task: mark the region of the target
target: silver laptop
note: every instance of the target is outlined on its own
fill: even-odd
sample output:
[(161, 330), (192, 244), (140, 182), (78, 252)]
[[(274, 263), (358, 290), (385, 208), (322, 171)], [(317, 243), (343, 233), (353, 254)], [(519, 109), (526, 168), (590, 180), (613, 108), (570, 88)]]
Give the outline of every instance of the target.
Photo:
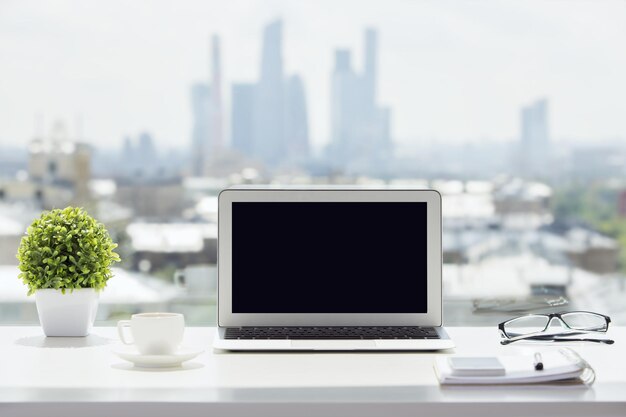
[(228, 350), (439, 350), (455, 347), (442, 326), (441, 196), (434, 190), (297, 189), (251, 189), (227, 189), (219, 195), (218, 286), (218, 328), (213, 347)]

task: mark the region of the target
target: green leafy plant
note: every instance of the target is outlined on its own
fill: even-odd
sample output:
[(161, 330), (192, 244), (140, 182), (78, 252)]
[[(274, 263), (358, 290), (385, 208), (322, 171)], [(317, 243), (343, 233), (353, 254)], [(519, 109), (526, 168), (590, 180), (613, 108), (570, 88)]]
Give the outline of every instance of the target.
[(28, 227), (26, 235), (22, 238), (17, 254), (20, 272), (19, 277), (28, 287), (28, 296), (40, 289), (55, 289), (63, 291), (84, 288), (103, 289), (112, 276), (111, 265), (121, 260), (114, 250), (117, 246), (112, 240), (106, 228), (81, 208), (68, 207), (45, 212)]

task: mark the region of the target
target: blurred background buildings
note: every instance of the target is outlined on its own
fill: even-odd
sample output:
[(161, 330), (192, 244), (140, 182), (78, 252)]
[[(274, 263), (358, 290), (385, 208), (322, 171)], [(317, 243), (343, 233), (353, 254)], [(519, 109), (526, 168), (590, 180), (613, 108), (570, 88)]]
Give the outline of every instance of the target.
[[(217, 246), (217, 195), (221, 189), (238, 184), (345, 185), (378, 188), (434, 188), (443, 194), (443, 270), (446, 324), (492, 324), (519, 311), (582, 308), (610, 314), (616, 322), (626, 322), (625, 286), (626, 266), (626, 142), (622, 136), (614, 140), (556, 141), (553, 127), (560, 100), (550, 92), (525, 94), (508, 117), (519, 121), (517, 134), (508, 140), (408, 141), (397, 139), (393, 115), (408, 111), (395, 103), (392, 108), (381, 91), (381, 73), (405, 61), (383, 49), (385, 32), (374, 26), (359, 27), (344, 25), (359, 36), (360, 59), (349, 46), (323, 52), (328, 55), (326, 112), (320, 116), (310, 104), (316, 92), (302, 72), (291, 70), (285, 50), (290, 32), (297, 31), (287, 20), (271, 19), (254, 36), (258, 51), (250, 80), (231, 79), (223, 59), (237, 48), (233, 40), (207, 29), (206, 53), (198, 49), (206, 76), (190, 82), (184, 93), (189, 120), (189, 135), (175, 138), (176, 147), (163, 147), (159, 132), (149, 126), (121, 139), (121, 147), (96, 144), (83, 134), (80, 119), (71, 129), (64, 119), (46, 125), (38, 115), (27, 147), (11, 143), (0, 146), (0, 321), (20, 324), (37, 320), (33, 303), (17, 278), (16, 248), (28, 225), (42, 210), (80, 204), (109, 228), (124, 260), (104, 294), (99, 320), (112, 321), (129, 313), (159, 308), (184, 312), (192, 325), (214, 323)], [(315, 119), (325, 118), (329, 127), (328, 141), (321, 146), (314, 144)], [(433, 95), (413, 98), (437, 106)], [(454, 111), (448, 110), (449, 124), (455, 124)], [(425, 114), (410, 108), (417, 120)], [(451, 78), (431, 82), (454, 83)], [(465, 71), (460, 63), (455, 73)]]

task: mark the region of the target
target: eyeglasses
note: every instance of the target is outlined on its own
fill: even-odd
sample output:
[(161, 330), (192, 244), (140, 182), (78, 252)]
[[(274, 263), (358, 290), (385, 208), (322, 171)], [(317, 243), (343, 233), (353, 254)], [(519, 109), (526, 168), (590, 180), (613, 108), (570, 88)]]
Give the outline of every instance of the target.
[[(502, 337), (501, 344), (506, 345), (521, 340), (535, 340), (556, 342), (577, 341), (584, 341), (608, 344), (613, 344), (614, 340), (606, 339), (581, 337), (572, 339), (573, 336), (595, 333), (606, 333), (611, 319), (607, 316), (596, 313), (584, 311), (572, 311), (549, 314), (531, 314), (511, 319), (501, 323), (498, 326)], [(558, 329), (551, 327), (553, 320), (557, 320), (562, 325)]]

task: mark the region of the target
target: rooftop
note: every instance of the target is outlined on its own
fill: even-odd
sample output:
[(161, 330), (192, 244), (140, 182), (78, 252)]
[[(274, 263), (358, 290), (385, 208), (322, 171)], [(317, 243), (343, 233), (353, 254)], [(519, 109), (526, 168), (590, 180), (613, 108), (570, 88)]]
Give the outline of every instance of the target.
[(133, 223), (128, 226), (126, 230), (131, 238), (134, 251), (176, 253), (199, 252), (204, 249), (204, 239), (217, 239), (217, 225), (210, 223)]
[[(173, 285), (143, 274), (131, 272), (120, 268), (113, 268), (113, 278), (108, 281), (106, 289), (100, 293), (100, 302), (104, 304), (149, 304), (166, 302), (178, 296), (181, 292), (179, 288)], [(34, 297), (27, 297), (27, 286), (18, 278), (19, 270), (17, 266), (0, 265), (0, 303), (29, 303), (34, 302)]]

